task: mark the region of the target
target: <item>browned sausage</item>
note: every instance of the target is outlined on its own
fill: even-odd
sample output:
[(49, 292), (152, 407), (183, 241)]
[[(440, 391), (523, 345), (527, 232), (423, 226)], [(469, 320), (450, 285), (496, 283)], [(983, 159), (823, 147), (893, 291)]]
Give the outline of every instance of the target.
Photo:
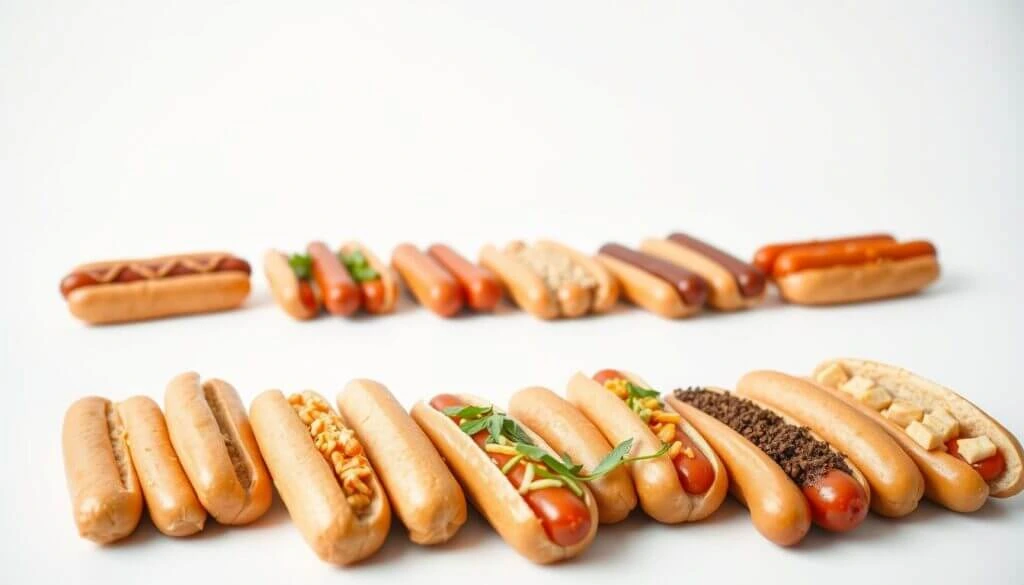
[(170, 257), (156, 261), (111, 263), (107, 265), (98, 265), (91, 269), (78, 269), (63, 278), (60, 285), (61, 293), (66, 298), (74, 289), (101, 284), (126, 283), (147, 279), (155, 279), (215, 272), (244, 272), (251, 275), (251, 267), (247, 261), (233, 256), (225, 256), (216, 262), (215, 266), (207, 266), (205, 271), (199, 264), (211, 256), (192, 256)]
[(494, 275), (488, 270), (471, 262), (446, 245), (442, 244), (434, 244), (428, 248), (427, 254), (449, 271), (460, 284), (465, 294), (467, 302), (474, 311), (490, 311), (494, 309), (501, 297), (501, 289)]
[(615, 243), (609, 243), (600, 248), (599, 253), (607, 255), (637, 267), (658, 277), (674, 286), (687, 305), (703, 305), (708, 295), (707, 283), (697, 274), (677, 265), (652, 255), (641, 252), (635, 251)]
[(353, 314), (360, 307), (362, 300), (361, 290), (337, 256), (323, 243), (318, 241), (310, 243), (307, 247), (307, 251), (312, 261), (313, 276), (321, 292), (326, 309), (332, 314), (345, 316)]
[(703, 255), (723, 267), (731, 273), (735, 279), (743, 296), (747, 298), (756, 297), (763, 293), (766, 283), (765, 275), (755, 267), (742, 261), (711, 245), (683, 233), (674, 233), (669, 236), (669, 240)]

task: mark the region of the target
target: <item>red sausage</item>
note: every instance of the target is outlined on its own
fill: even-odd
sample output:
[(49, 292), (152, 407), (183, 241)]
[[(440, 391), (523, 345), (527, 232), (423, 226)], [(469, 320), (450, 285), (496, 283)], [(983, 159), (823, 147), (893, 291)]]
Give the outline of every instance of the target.
[[(994, 455), (969, 465), (979, 473), (986, 482), (991, 482), (1002, 474), (1006, 467), (1005, 458), (998, 450)], [(949, 454), (963, 459), (959, 454), (959, 450), (956, 437), (946, 443), (947, 450)]]
[[(549, 538), (556, 544), (563, 546), (571, 546), (583, 541), (589, 533), (592, 521), (589, 509), (584, 501), (567, 488), (563, 487), (539, 489), (522, 496), (540, 520)], [(440, 394), (429, 401), (432, 407), (443, 412), (444, 408), (465, 406), (464, 402), (456, 396), (448, 394)], [(525, 474), (525, 465), (517, 464), (506, 476), (516, 489), (520, 486)], [(488, 453), (493, 462), (501, 468), (512, 456), (495, 453)], [(473, 435), (474, 441), (483, 449), (488, 436), (488, 430), (483, 430)], [(458, 419), (451, 417), (458, 423)]]
[(813, 240), (798, 242), (790, 242), (767, 245), (757, 251), (754, 258), (753, 264), (765, 274), (771, 274), (778, 256), (785, 252), (795, 249), (813, 247), (820, 245), (842, 245), (854, 243), (893, 243), (897, 240), (889, 234), (877, 233), (863, 235), (821, 240)]
[(338, 257), (322, 242), (312, 242), (307, 247), (307, 251), (312, 261), (312, 273), (321, 293), (325, 307), (332, 314), (345, 316), (350, 315), (358, 309), (362, 301), (360, 289)]
[(841, 532), (850, 530), (858, 526), (867, 514), (868, 507), (867, 498), (862, 485), (850, 475), (838, 469), (832, 469), (812, 484), (802, 486), (802, 490), (808, 501), (814, 522), (826, 530)]
[(469, 305), (474, 311), (490, 311), (494, 309), (501, 297), (501, 289), (494, 275), (487, 269), (472, 263), (448, 246), (441, 244), (434, 244), (427, 249), (427, 254), (452, 274), (462, 287)]
[(795, 249), (782, 253), (775, 262), (773, 276), (779, 278), (788, 274), (805, 270), (864, 264), (884, 259), (891, 260), (903, 260), (923, 256), (933, 256), (937, 253), (934, 245), (926, 241), (913, 241), (902, 243), (855, 243), (839, 245), (825, 245)]

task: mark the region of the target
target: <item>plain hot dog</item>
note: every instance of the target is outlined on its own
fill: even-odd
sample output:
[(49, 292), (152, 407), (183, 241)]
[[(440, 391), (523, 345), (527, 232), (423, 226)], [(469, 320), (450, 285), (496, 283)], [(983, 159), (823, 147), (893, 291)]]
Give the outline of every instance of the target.
[(465, 301), (463, 290), (458, 281), (440, 264), (431, 256), (422, 252), (411, 244), (406, 243), (397, 246), (392, 255), (392, 263), (419, 302), (438, 315), (444, 317), (451, 317), (460, 311)]
[(467, 303), (472, 310), (481, 312), (494, 310), (501, 297), (501, 288), (493, 274), (488, 270), (471, 262), (446, 245), (440, 244), (434, 244), (427, 249), (427, 254), (448, 271), (459, 283), (464, 293)]
[(232, 309), (241, 305), (249, 293), (251, 268), (245, 260), (224, 252), (184, 254), (146, 259), (105, 261), (75, 267), (61, 282), (60, 289), (72, 314), (87, 323), (100, 324), (123, 322)]
[(601, 247), (597, 258), (620, 282), (624, 295), (635, 304), (666, 318), (677, 318), (694, 314), (702, 308), (707, 298), (708, 288), (704, 280), (697, 274), (656, 256), (633, 250), (611, 242)]
[(339, 411), (358, 438), (385, 488), (396, 513), (408, 530), (412, 541), (424, 545), (443, 543), (451, 539), (465, 522), (467, 515), (466, 501), (462, 490), (427, 437), (392, 394), (383, 385), (370, 380), (358, 379), (349, 382), (337, 397)]
[(738, 395), (771, 407), (810, 429), (851, 460), (865, 476), (873, 494), (871, 505), (876, 514), (891, 517), (902, 517), (914, 511), (924, 491), (924, 480), (911, 459), (888, 434), (870, 419), (810, 382), (777, 372), (758, 371), (746, 374), (737, 384), (736, 391)]
[(149, 515), (157, 529), (168, 536), (186, 536), (197, 533), (203, 529), (207, 516), (192, 487), (171, 444), (165, 419), (157, 403), (150, 398), (143, 396), (135, 396), (118, 404), (117, 408), (123, 422), (131, 459), (137, 473)]
[(598, 514), (594, 498), (574, 469), (567, 468), (564, 461), (553, 456), (552, 451), (535, 435), (491, 405), (471, 397), (446, 394), (434, 397), (429, 403), (417, 402), (412, 411), (413, 417), (438, 449), (482, 513), (505, 540), (522, 555), (535, 562), (550, 563), (576, 556), (588, 546), (596, 534)]
[(580, 373), (573, 376), (567, 386), (567, 400), (581, 411), (602, 433), (610, 443), (632, 440), (632, 454), (650, 458), (629, 465), (641, 506), (646, 513), (660, 522), (677, 523), (700, 520), (714, 512), (725, 498), (728, 486), (727, 476), (717, 456), (696, 430), (682, 420), (678, 414), (666, 410), (656, 391), (650, 390), (644, 382), (634, 375), (614, 370), (602, 370), (591, 379)]
[(271, 482), (240, 398), (234, 388), (222, 380), (212, 379), (201, 383), (196, 372), (186, 372), (172, 379), (168, 384), (165, 394), (165, 410), (169, 436), (183, 468), (204, 508), (221, 524), (247, 524), (261, 517), (270, 506), (272, 498)]
[[(724, 392), (698, 388), (675, 390), (673, 405), (687, 405), (708, 415), (724, 424), (760, 449), (779, 465), (804, 494), (811, 517), (816, 524), (830, 531), (848, 531), (858, 526), (866, 515), (870, 501), (870, 489), (861, 472), (852, 463), (806, 428), (799, 426), (765, 405)], [(683, 409), (683, 415), (692, 414), (691, 410)], [(740, 465), (739, 473), (749, 472)], [(743, 488), (746, 496), (748, 485)]]
[(309, 545), (322, 560), (333, 564), (346, 565), (362, 560), (377, 551), (385, 540), (390, 526), (390, 506), (378, 479), (354, 433), (320, 395), (310, 391), (294, 394), (287, 398), (278, 390), (269, 390), (257, 396), (251, 407), (252, 426), (275, 483), (292, 519)]
[(1024, 478), (1021, 471), (1024, 454), (1017, 438), (985, 412), (952, 390), (900, 368), (867, 360), (842, 358), (825, 361), (814, 370), (813, 378), (821, 387), (874, 421), (900, 444), (924, 475), (926, 497), (948, 508), (962, 512), (974, 511), (982, 506), (988, 495), (995, 497), (1011, 497), (1024, 489)]
[(815, 247), (821, 245), (842, 245), (860, 243), (877, 243), (896, 242), (895, 238), (889, 234), (881, 233), (868, 234), (821, 240), (812, 240), (771, 244), (762, 247), (756, 252), (752, 264), (766, 275), (771, 275), (777, 258), (784, 252), (796, 249)]
[(73, 403), (66, 412), (62, 432), (63, 457), (68, 489), (71, 498), (73, 514), (80, 536), (102, 544), (110, 543), (130, 535), (135, 529), (141, 517), (143, 501), (141, 489), (126, 442), (124, 426), (116, 407), (108, 400), (98, 397), (85, 397)]

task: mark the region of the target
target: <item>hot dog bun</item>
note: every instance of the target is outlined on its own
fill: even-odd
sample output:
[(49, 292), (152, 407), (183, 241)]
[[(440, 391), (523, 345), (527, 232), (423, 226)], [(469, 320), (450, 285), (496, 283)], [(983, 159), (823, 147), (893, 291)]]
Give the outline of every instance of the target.
[(496, 275), (517, 305), (525, 311), (540, 319), (556, 319), (560, 313), (558, 301), (539, 276), (521, 262), (492, 245), (488, 244), (481, 249), (479, 263)]
[(310, 319), (318, 314), (320, 309), (320, 303), (318, 299), (313, 308), (303, 303), (299, 280), (289, 263), (286, 255), (276, 250), (268, 250), (264, 256), (264, 270), (272, 295), (279, 306), (295, 319), (304, 320)]
[(318, 449), (310, 435), (310, 430), (280, 390), (268, 390), (256, 397), (250, 409), (253, 428), (278, 490), (293, 520), (309, 545), (321, 559), (332, 564), (345, 565), (364, 559), (378, 550), (387, 536), (391, 517), (388, 501), (375, 475), (365, 478), (373, 493), (369, 506), (362, 515), (357, 515), (350, 505), (335, 472)]
[[(522, 555), (536, 563), (547, 564), (571, 558), (579, 554), (589, 546), (596, 534), (599, 516), (595, 500), (588, 488), (582, 485), (584, 500), (592, 519), (590, 531), (580, 543), (566, 547), (557, 545), (549, 538), (537, 516), (497, 466), (492, 463), (488, 455), (446, 415), (422, 401), (413, 406), (412, 416), (438, 449), (473, 500), (475, 504), (503, 539)], [(466, 404), (489, 405), (488, 401), (468, 395), (459, 395)], [(553, 454), (555, 453), (540, 437), (526, 429), (535, 444)]]
[(172, 379), (168, 384), (165, 394), (165, 407), (169, 436), (183, 468), (204, 508), (221, 524), (247, 524), (261, 517), (270, 506), (272, 498), (271, 482), (240, 398), (234, 388), (222, 380), (213, 379), (200, 383), (199, 375), (194, 372), (186, 372)]
[[(852, 376), (867, 378), (884, 387), (896, 399), (907, 400), (928, 409), (943, 408), (958, 420), (961, 437), (988, 436), (1005, 460), (1005, 471), (989, 483), (989, 494), (995, 497), (1010, 497), (1024, 490), (1024, 476), (1021, 471), (1024, 452), (1018, 439), (994, 419), (977, 406), (950, 389), (897, 367), (867, 360), (840, 358), (825, 361), (816, 368), (813, 375), (816, 380), (830, 365), (837, 364)], [(980, 497), (980, 490), (963, 476), (971, 477), (956, 463), (960, 459), (939, 451), (926, 451), (927, 457), (921, 455), (921, 449), (908, 450), (930, 481), (928, 495), (943, 504), (956, 509), (963, 508), (966, 512)], [(844, 392), (824, 385), (834, 394), (848, 403), (855, 404), (875, 420), (885, 418)], [(906, 431), (888, 421), (884, 428), (903, 444)], [(959, 477), (970, 489), (955, 489), (943, 478)]]
[[(509, 413), (539, 435), (559, 453), (567, 453), (574, 462), (583, 465), (583, 470), (590, 473), (613, 448), (597, 428), (579, 410), (550, 390), (542, 387), (532, 387), (521, 390), (513, 395), (509, 403)], [(626, 518), (637, 505), (637, 497), (628, 469), (618, 468), (604, 477), (587, 483), (598, 506), (600, 523), (607, 524), (618, 522)]]
[(385, 314), (393, 312), (396, 306), (399, 295), (398, 279), (391, 267), (384, 263), (367, 247), (356, 241), (350, 241), (342, 244), (340, 250), (342, 254), (349, 255), (357, 251), (365, 257), (369, 265), (379, 276), (383, 290), (383, 297), (379, 303), (370, 305), (364, 297), (363, 301), (363, 309), (372, 314)]
[(64, 418), (62, 437), (64, 465), (74, 518), (80, 535), (85, 538), (101, 544), (110, 543), (130, 535), (135, 529), (141, 517), (143, 501), (140, 484), (133, 466), (125, 438), (124, 426), (114, 405), (104, 398), (90, 396), (78, 400), (69, 407)]
[[(709, 460), (715, 471), (715, 480), (708, 492), (695, 496), (686, 493), (681, 484), (674, 466), (667, 455), (630, 464), (630, 469), (641, 506), (646, 513), (659, 522), (672, 523), (696, 521), (707, 517), (719, 507), (727, 492), (728, 480), (721, 462), (711, 447), (689, 424), (679, 426)], [(566, 394), (569, 402), (582, 412), (602, 433), (610, 443), (617, 444), (631, 437), (634, 441), (630, 456), (641, 456), (656, 453), (662, 446), (662, 442), (638, 416), (621, 400), (598, 383), (581, 373), (577, 373), (568, 382)], [(634, 383), (645, 385), (635, 374), (621, 372)]]
[[(696, 408), (669, 395), (666, 399), (666, 403), (697, 429), (723, 461), (729, 472), (731, 491), (749, 509), (754, 526), (767, 539), (781, 546), (791, 546), (803, 539), (810, 527), (811, 513), (806, 499), (799, 488), (769, 456), (741, 435), (722, 422)], [(707, 390), (722, 391), (713, 387)]]
[(727, 311), (748, 308), (761, 303), (764, 299), (765, 293), (750, 297), (743, 297), (738, 282), (732, 273), (722, 265), (696, 251), (665, 239), (650, 238), (643, 241), (639, 247), (642, 251), (669, 261), (699, 274), (709, 284), (708, 304), (715, 309)]
[(701, 311), (702, 305), (687, 305), (673, 286), (664, 280), (646, 271), (606, 254), (599, 254), (596, 259), (619, 281), (624, 295), (633, 303), (660, 316), (671, 319), (685, 317)]
[(149, 516), (159, 531), (170, 536), (187, 536), (202, 531), (208, 514), (200, 503), (171, 445), (164, 416), (156, 402), (146, 396), (135, 396), (118, 404), (117, 408), (123, 422), (132, 462), (139, 478)]
[(808, 428), (855, 463), (858, 469), (865, 475), (873, 496), (871, 502), (873, 511), (884, 516), (901, 517), (914, 511), (924, 491), (924, 480), (911, 459), (887, 433), (872, 421), (813, 383), (777, 372), (755, 371), (744, 375), (737, 384), (736, 394), (768, 407)]
[(466, 501), (462, 490), (425, 434), (385, 386), (371, 380), (357, 379), (349, 382), (337, 397), (339, 411), (350, 427), (355, 431), (389, 496), (395, 511), (407, 528), (413, 542), (424, 545), (443, 543), (453, 537), (467, 519)]
[(775, 281), (783, 298), (789, 302), (811, 305), (838, 304), (900, 296), (919, 291), (938, 279), (940, 270), (936, 256), (920, 256), (907, 259), (851, 266), (840, 266), (803, 270), (779, 277)]

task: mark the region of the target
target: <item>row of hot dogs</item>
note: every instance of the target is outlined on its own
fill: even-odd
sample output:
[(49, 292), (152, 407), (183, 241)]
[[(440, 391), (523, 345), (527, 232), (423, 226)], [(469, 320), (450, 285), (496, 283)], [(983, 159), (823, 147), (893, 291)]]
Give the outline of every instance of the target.
[[(389, 266), (356, 241), (333, 250), (321, 242), (311, 242), (304, 253), (286, 254), (272, 249), (264, 257), (264, 267), (271, 291), (280, 308), (296, 319), (310, 319), (324, 311), (346, 317), (362, 310), (370, 314), (392, 313), (398, 300), (401, 280), (420, 303), (442, 317), (452, 317), (467, 308), (477, 312), (493, 311), (505, 293), (526, 312), (544, 320), (610, 311), (621, 295), (640, 307), (667, 318), (687, 317), (707, 306), (722, 312), (748, 308), (763, 302), (770, 282), (774, 282), (782, 298), (793, 303), (816, 305), (847, 303), (904, 295), (918, 291), (937, 280), (940, 271), (934, 246), (926, 241), (899, 242), (887, 233), (771, 245), (759, 249), (749, 264), (705, 242), (680, 232), (663, 239), (647, 239), (636, 249), (613, 243), (605, 244), (594, 257), (553, 241), (513, 242), (501, 249), (489, 244), (482, 248), (477, 265), (443, 243), (430, 246), (425, 252), (408, 243), (396, 247)], [(61, 281), (61, 290), (73, 315), (89, 323), (111, 323), (229, 309), (239, 307), (249, 294), (249, 263), (227, 253), (199, 253), (147, 259), (100, 262), (77, 267)]]
[(174, 378), (165, 390), (164, 413), (152, 399), (138, 396), (119, 403), (96, 397), (81, 398), (68, 409), (63, 428), (64, 460), (75, 520), (81, 536), (106, 544), (131, 534), (139, 523), (144, 503), (155, 526), (168, 535), (185, 536), (202, 530), (208, 514), (222, 524), (246, 524), (259, 518), (271, 505), (273, 482), (295, 524), (321, 560), (346, 565), (370, 556), (383, 544), (394, 512), (409, 531), (411, 541), (426, 545), (449, 541), (466, 520), (466, 495), (510, 546), (534, 562), (549, 563), (576, 556), (591, 544), (599, 524), (620, 522), (638, 506), (656, 521), (672, 524), (699, 521), (714, 513), (729, 492), (748, 508), (754, 526), (766, 538), (782, 546), (798, 544), (813, 524), (836, 533), (855, 529), (870, 510), (887, 518), (909, 515), (923, 496), (958, 513), (978, 510), (989, 497), (1010, 497), (1024, 489), (1021, 445), (1013, 435), (983, 411), (953, 391), (896, 367), (861, 360), (836, 359), (823, 362), (808, 378), (767, 371), (748, 372), (732, 392), (711, 387), (685, 388), (663, 395), (634, 374), (613, 369), (572, 376), (563, 395), (535, 386), (516, 392), (505, 411), (477, 396), (441, 394), (406, 411), (384, 386), (369, 380), (353, 380), (337, 396), (337, 409), (315, 392), (264, 391), (247, 411), (231, 385), (189, 373)]

